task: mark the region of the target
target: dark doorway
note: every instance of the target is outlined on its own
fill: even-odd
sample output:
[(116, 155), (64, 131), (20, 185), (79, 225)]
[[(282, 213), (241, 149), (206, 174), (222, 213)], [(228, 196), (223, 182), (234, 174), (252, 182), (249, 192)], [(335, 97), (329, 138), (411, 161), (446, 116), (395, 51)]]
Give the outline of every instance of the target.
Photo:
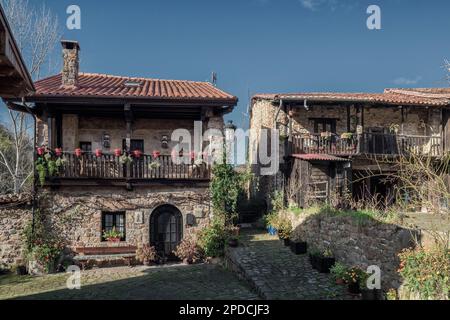
[(169, 205), (163, 205), (154, 210), (150, 219), (150, 237), (151, 245), (155, 246), (159, 254), (169, 259), (175, 259), (173, 252), (182, 239), (182, 216), (180, 211), (176, 207)]

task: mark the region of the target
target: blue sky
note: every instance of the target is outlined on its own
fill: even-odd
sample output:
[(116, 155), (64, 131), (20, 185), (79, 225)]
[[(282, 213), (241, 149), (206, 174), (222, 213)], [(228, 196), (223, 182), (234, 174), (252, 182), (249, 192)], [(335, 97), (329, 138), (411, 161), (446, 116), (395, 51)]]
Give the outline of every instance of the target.
[[(244, 115), (248, 104), (248, 96), (257, 93), (315, 91), (355, 91), (372, 92), (381, 91), (386, 87), (417, 87), (446, 86), (442, 65), (445, 57), (450, 58), (450, 34), (450, 1), (374, 0), (212, 0), (45, 0), (30, 0), (34, 5), (43, 2), (59, 16), (64, 38), (81, 41), (81, 71), (170, 79), (208, 80), (212, 71), (218, 72), (218, 86), (239, 97), (240, 102), (234, 113), (227, 117), (240, 126), (246, 126), (247, 119)], [(66, 9), (69, 4), (79, 4), (82, 15), (82, 28), (79, 32), (65, 29)], [(382, 30), (371, 31), (366, 28), (367, 7), (372, 4), (381, 6)], [(60, 60), (60, 46), (55, 49), (55, 59)]]

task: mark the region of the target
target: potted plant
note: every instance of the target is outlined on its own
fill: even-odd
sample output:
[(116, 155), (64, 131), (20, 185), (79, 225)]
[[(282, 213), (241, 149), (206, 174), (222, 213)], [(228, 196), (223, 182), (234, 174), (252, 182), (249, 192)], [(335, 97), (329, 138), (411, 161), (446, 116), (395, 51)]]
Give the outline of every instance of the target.
[(145, 265), (147, 266), (151, 264), (156, 262), (158, 259), (157, 251), (156, 251), (155, 247), (147, 243), (139, 246), (138, 247), (136, 251), (136, 259), (141, 262)]
[(55, 150), (55, 155), (58, 157), (60, 157), (62, 154), (63, 153), (62, 148), (55, 148), (54, 152)]
[(341, 134), (341, 139), (346, 140), (351, 140), (353, 137), (353, 133), (351, 132), (345, 132)]
[(230, 236), (227, 241), (229, 246), (232, 247), (237, 247), (238, 245), (238, 237), (236, 236)]
[(332, 276), (336, 283), (336, 284), (341, 285), (345, 284), (345, 277), (347, 270), (348, 270), (346, 266), (341, 263), (337, 262), (336, 262), (330, 270), (330, 272)]
[(156, 150), (155, 149), (152, 153), (153, 158), (156, 159), (161, 155), (160, 151)]
[(325, 140), (327, 140), (331, 138), (332, 134), (332, 133), (327, 131), (325, 132), (321, 132), (320, 136)]
[(114, 154), (116, 157), (120, 157), (122, 154), (122, 150), (118, 148), (114, 150)]
[(119, 162), (123, 164), (128, 164), (133, 162), (132, 158), (126, 154), (123, 154), (123, 155), (119, 157)]
[(102, 150), (100, 149), (96, 149), (95, 152), (95, 156), (97, 157), (101, 157), (102, 155)]
[(285, 246), (289, 246), (290, 244), (290, 237), (292, 230), (292, 226), (290, 221), (286, 218), (280, 218), (280, 221), (279, 219), (277, 229), (278, 231), (279, 239), (283, 241)]
[(149, 163), (149, 168), (150, 170), (154, 170), (158, 169), (161, 165), (158, 161), (153, 161)]
[(142, 155), (142, 151), (137, 149), (138, 150), (134, 150), (133, 153), (134, 157), (136, 158), (140, 158)]
[(291, 241), (291, 251), (296, 254), (303, 254), (307, 253), (307, 243), (304, 241), (299, 240), (297, 241)]
[(317, 257), (316, 266), (316, 270), (320, 272), (321, 273), (330, 273), (331, 266), (332, 267), (335, 263), (335, 259), (331, 250), (329, 249), (325, 249), (324, 251), (320, 253)]
[(76, 153), (74, 154), (78, 157), (81, 157), (82, 153), (82, 150), (80, 148), (76, 148), (74, 153)]
[(365, 272), (363, 272), (359, 280), (359, 285), (363, 300), (381, 300), (382, 298), (382, 293), (381, 289), (372, 288), (372, 289), (368, 288), (367, 284), (367, 280), (369, 276), (369, 274)]
[(43, 156), (45, 152), (45, 148), (43, 147), (38, 147), (37, 149), (37, 153), (39, 156)]
[(361, 279), (365, 277), (366, 274), (361, 268), (357, 267), (351, 267), (345, 274), (345, 275), (344, 279), (347, 284), (348, 288), (348, 292), (351, 294), (359, 294), (361, 293), (360, 286)]
[(318, 249), (314, 248), (312, 248), (309, 252), (309, 258), (311, 265), (313, 269), (317, 269), (318, 258), (320, 255), (320, 251)]
[(229, 227), (229, 231), (232, 236), (237, 236), (235, 237), (239, 236), (240, 232), (240, 227), (236, 225), (237, 226), (233, 226)]
[(120, 242), (120, 241), (122, 237), (122, 233), (118, 232), (114, 226), (112, 229), (107, 231), (105, 229), (103, 232), (103, 238), (109, 242)]

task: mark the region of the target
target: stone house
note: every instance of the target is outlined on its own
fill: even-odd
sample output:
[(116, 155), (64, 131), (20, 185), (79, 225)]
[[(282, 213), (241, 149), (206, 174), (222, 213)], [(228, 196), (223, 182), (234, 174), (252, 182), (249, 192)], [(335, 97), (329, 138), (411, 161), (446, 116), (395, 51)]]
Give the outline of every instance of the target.
[[(429, 89), (387, 89), (382, 93), (310, 93), (288, 94), (256, 94), (252, 99), (250, 126), (251, 131), (249, 155), (255, 174), (260, 177), (259, 190), (254, 192), (256, 197), (265, 198), (275, 189), (284, 189), (289, 201), (301, 207), (307, 206), (309, 202), (330, 201), (334, 195), (342, 196), (344, 192), (350, 191), (356, 199), (377, 195), (386, 202), (394, 201), (392, 194), (393, 183), (388, 183), (376, 175), (368, 175), (369, 170), (383, 174), (393, 170), (385, 159), (392, 159), (407, 152), (438, 157), (450, 151), (450, 88), (431, 88)], [(263, 176), (259, 174), (261, 167), (255, 159), (255, 150), (259, 147), (264, 128), (269, 129), (277, 128), (280, 133), (280, 170), (277, 175)]]
[[(39, 207), (44, 209), (67, 243), (76, 252), (82, 254), (132, 254), (138, 245), (148, 243), (154, 245), (163, 255), (170, 257), (174, 249), (191, 227), (199, 226), (211, 214), (209, 197), (210, 165), (201, 160), (205, 155), (199, 152), (195, 155), (191, 152), (195, 137), (194, 129), (198, 126), (203, 133), (210, 129), (223, 131), (223, 116), (232, 111), (238, 99), (207, 82), (136, 78), (79, 72), (80, 45), (74, 41), (62, 41), (64, 63), (61, 73), (36, 82), (36, 93), (26, 99), (37, 119), (36, 139), (38, 147), (44, 147), (54, 155), (59, 155), (64, 160), (56, 175), (48, 176), (43, 187), (39, 187), (40, 199)], [(121, 241), (116, 243), (106, 242), (103, 233), (114, 228), (122, 233)], [(175, 129), (191, 135), (191, 141), (180, 140), (172, 141), (171, 136)], [(215, 138), (200, 142), (201, 151)], [(19, 108), (21, 103), (9, 100), (10, 108)], [(174, 160), (174, 156), (189, 159), (180, 163)], [(174, 154), (171, 150), (178, 145), (183, 147)]]

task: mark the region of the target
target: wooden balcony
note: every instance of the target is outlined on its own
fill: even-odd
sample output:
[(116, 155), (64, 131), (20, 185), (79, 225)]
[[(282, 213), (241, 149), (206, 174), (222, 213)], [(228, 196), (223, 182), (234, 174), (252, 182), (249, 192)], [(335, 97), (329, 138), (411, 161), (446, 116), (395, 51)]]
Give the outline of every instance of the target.
[(443, 154), (442, 143), (441, 137), (405, 135), (395, 134), (369, 133), (364, 133), (360, 135), (353, 135), (352, 137), (344, 139), (337, 135), (323, 136), (320, 134), (294, 135), (292, 141), (292, 154), (301, 153), (306, 153), (327, 154), (339, 156), (348, 156), (360, 154), (389, 155), (396, 155), (412, 153), (420, 155), (426, 155), (436, 157)]
[(132, 182), (135, 184), (144, 184), (152, 182), (185, 182), (189, 181), (194, 182), (208, 182), (210, 179), (210, 166), (204, 162), (195, 161), (189, 157), (188, 163), (177, 164), (170, 155), (160, 155), (156, 158), (151, 155), (143, 154), (139, 158), (133, 157), (131, 162), (125, 162), (118, 157), (112, 154), (103, 154), (100, 156), (90, 153), (84, 153), (80, 156), (66, 152), (62, 154), (63, 164), (60, 168), (58, 174), (50, 179), (50, 182), (61, 184), (61, 182), (74, 181), (78, 184), (82, 181), (97, 181), (97, 184), (106, 184), (110, 183), (123, 184), (125, 182)]

